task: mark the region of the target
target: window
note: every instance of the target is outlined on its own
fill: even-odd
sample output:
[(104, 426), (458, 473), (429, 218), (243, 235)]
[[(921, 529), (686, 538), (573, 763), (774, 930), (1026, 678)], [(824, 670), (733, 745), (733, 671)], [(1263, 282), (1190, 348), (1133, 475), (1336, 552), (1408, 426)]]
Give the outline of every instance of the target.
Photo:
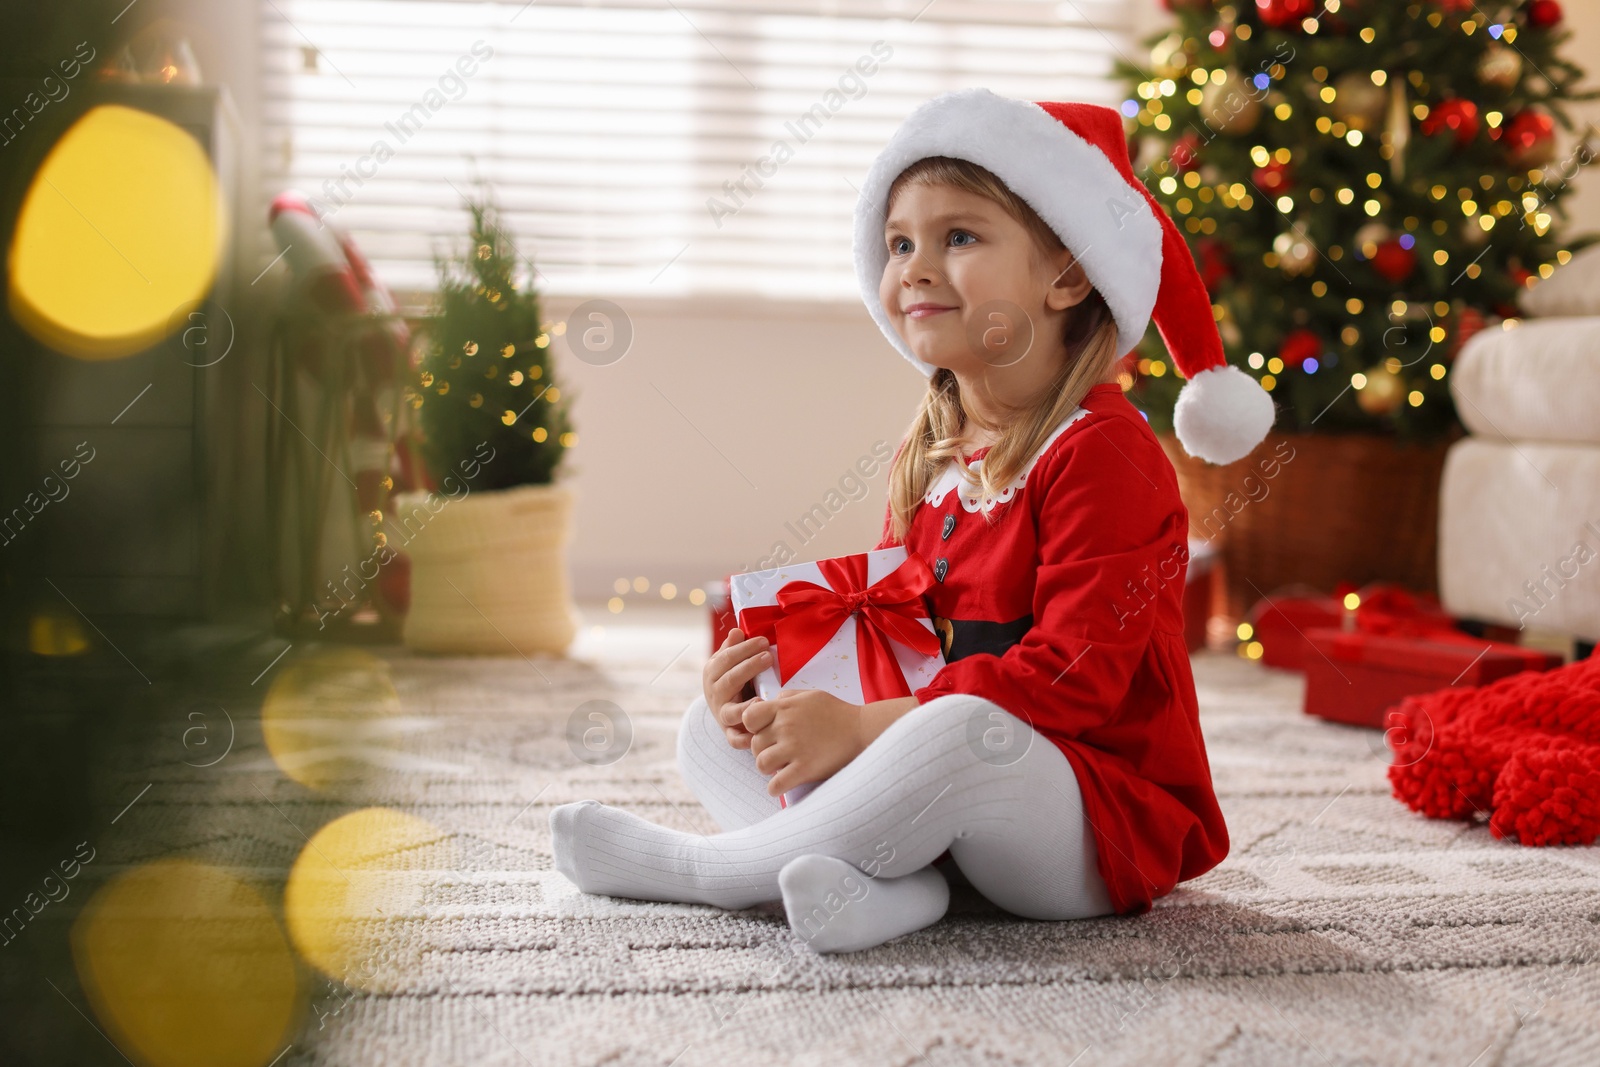
[(587, 3), (436, 0), (262, 0), (264, 195), (298, 188), (352, 233), (392, 290), (431, 290), (437, 280), (432, 258), (464, 243), (463, 194), (474, 195), (477, 176), (490, 184), (525, 260), (533, 258), (544, 294), (685, 296), (712, 293), (812, 299), (855, 299), (850, 240), (855, 188), (894, 128), (915, 105), (948, 89), (978, 84), (1023, 99), (1120, 100), (1110, 73), (1115, 55), (1130, 52), (1128, 5), (1100, 0), (874, 0), (803, 3), (796, 0), (593, 0)]

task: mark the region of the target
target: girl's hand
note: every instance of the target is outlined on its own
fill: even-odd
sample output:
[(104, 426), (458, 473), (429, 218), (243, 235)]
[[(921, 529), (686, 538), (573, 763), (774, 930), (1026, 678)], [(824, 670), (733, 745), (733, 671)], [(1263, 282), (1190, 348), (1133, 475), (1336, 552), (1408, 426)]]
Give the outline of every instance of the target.
[(755, 700), (743, 711), (743, 727), (751, 733), (750, 749), (756, 757), (757, 769), (770, 776), (768, 793), (777, 796), (800, 784), (826, 779), (853, 760), (864, 748), (861, 732), (861, 708), (820, 690), (785, 690), (769, 701)]
[(751, 748), (751, 735), (742, 724), (742, 715), (756, 698), (753, 680), (758, 673), (773, 663), (769, 645), (765, 638), (758, 637), (749, 639), (736, 627), (729, 632), (719, 649), (709, 658), (703, 673), (703, 693), (708, 707), (723, 729), (730, 745), (735, 748)]

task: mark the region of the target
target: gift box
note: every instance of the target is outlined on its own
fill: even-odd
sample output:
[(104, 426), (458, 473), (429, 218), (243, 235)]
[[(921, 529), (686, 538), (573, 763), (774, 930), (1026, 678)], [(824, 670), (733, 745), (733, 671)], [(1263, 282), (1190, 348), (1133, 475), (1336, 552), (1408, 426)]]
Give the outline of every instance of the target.
[[(1380, 634), (1399, 633), (1413, 634), (1457, 632), (1457, 623), (1431, 594), (1414, 592), (1394, 584), (1379, 582), (1359, 588), (1350, 583), (1339, 583), (1331, 596), (1299, 585), (1258, 601), (1247, 615), (1251, 639), (1261, 644), (1261, 664), (1302, 672), (1314, 654), (1307, 636), (1312, 628), (1329, 628)], [(1344, 607), (1345, 598), (1353, 592), (1358, 602), (1355, 608)]]
[[(819, 689), (854, 705), (907, 696), (931, 682), (943, 664), (942, 647), (922, 595), (935, 579), (925, 559), (901, 546), (729, 576), (728, 591), (738, 627), (748, 636), (764, 636), (772, 643), (774, 663), (755, 677), (757, 695), (770, 700), (782, 689)], [(817, 783), (805, 783), (786, 792), (781, 799), (784, 807), (803, 798)]]
[(1382, 633), (1315, 627), (1305, 631), (1310, 651), (1305, 662), (1304, 712), (1329, 720), (1368, 727), (1384, 727), (1386, 711), (1408, 696), (1427, 693), (1454, 686), (1476, 687), (1524, 670), (1549, 670), (1562, 665), (1564, 658), (1551, 652), (1473, 637), (1458, 632)]

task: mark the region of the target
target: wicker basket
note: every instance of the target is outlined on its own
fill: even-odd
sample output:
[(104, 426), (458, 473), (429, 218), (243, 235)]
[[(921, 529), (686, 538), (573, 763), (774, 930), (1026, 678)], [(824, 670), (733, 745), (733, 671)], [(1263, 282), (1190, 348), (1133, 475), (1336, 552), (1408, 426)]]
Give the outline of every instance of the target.
[(565, 555), (573, 506), (572, 489), (556, 485), (529, 485), (500, 490), (472, 492), (458, 499), (418, 493), (398, 495), (392, 504), (394, 525), (406, 530), (406, 543), (390, 542), (411, 556), (411, 600), (402, 636), (406, 646), (422, 651), (473, 654), (528, 655), (538, 652), (564, 654), (577, 632), (577, 614), (571, 602)]
[(1445, 440), (1426, 444), (1401, 444), (1384, 435), (1272, 433), (1246, 458), (1217, 467), (1187, 455), (1172, 434), (1158, 435), (1176, 471), (1190, 521), (1190, 536), (1218, 545), (1221, 566), (1213, 597), (1212, 616), (1222, 616), (1232, 628), (1256, 601), (1286, 586), (1300, 585), (1330, 593), (1338, 582), (1392, 581), (1420, 591), (1436, 592), (1438, 491), (1445, 455), (1460, 431)]

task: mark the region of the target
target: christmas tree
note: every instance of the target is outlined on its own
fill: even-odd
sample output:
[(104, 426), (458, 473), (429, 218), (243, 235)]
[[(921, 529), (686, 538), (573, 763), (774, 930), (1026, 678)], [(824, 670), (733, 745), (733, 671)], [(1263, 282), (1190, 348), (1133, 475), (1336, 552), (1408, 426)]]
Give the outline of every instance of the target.
[(421, 425), (421, 455), (435, 485), (447, 476), (475, 472), (468, 482), (473, 491), (551, 482), (567, 451), (577, 443), (568, 415), (572, 396), (564, 396), (553, 378), (550, 348), (552, 333), (562, 333), (563, 323), (547, 329), (542, 320), (530, 259), (524, 287), (518, 287), (516, 248), (493, 203), (482, 197), (466, 201), (471, 217), (469, 250), (463, 258), (434, 258), (440, 279), (436, 310), (425, 331), (426, 344), (407, 398)]
[[(1277, 401), (1279, 431), (1386, 431), (1411, 440), (1433, 439), (1459, 425), (1447, 385), (1452, 361), (1470, 335), (1499, 319), (1516, 317), (1518, 290), (1549, 276), (1581, 242), (1563, 242), (1556, 233), (1571, 178), (1595, 154), (1586, 140), (1558, 159), (1554, 127), (1572, 128), (1562, 102), (1594, 96), (1571, 91), (1583, 72), (1556, 54), (1566, 36), (1557, 0), (1474, 3), (1470, 0), (1235, 0), (1164, 0), (1179, 22), (1174, 31), (1151, 38), (1150, 70), (1118, 64), (1132, 92), (1124, 104), (1140, 176), (1185, 234), (1210, 294), (1229, 360), (1256, 375)], [(1170, 430), (1172, 405), (1182, 383), (1153, 330), (1128, 367), (1132, 398), (1158, 430)]]

